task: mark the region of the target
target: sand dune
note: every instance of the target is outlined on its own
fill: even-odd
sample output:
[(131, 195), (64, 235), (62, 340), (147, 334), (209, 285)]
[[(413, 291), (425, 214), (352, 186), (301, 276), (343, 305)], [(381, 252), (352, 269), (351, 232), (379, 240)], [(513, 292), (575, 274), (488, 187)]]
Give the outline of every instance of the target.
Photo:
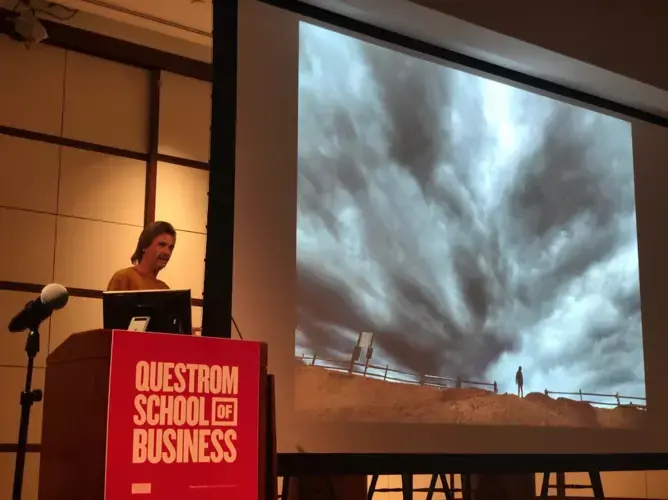
[(320, 420), (341, 421), (365, 421), (415, 423), (454, 423), (601, 428), (636, 428), (641, 426), (646, 411), (631, 406), (621, 406), (608, 409), (594, 407), (588, 403), (562, 398), (554, 399), (541, 393), (529, 393), (522, 399), (513, 394), (496, 394), (490, 391), (474, 388), (446, 389), (388, 382), (297, 363), (296, 372), (296, 402), (298, 411)]

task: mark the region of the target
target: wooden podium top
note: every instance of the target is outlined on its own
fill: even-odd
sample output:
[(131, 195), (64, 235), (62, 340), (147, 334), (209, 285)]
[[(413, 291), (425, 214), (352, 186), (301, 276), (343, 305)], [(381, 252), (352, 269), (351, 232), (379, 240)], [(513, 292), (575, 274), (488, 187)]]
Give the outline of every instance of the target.
[[(112, 335), (116, 332), (122, 334), (124, 330), (95, 329), (72, 334), (49, 355), (47, 357), (47, 366), (55, 364), (72, 362), (76, 361), (98, 359), (110, 359), (111, 353), (111, 345)], [(267, 345), (263, 342), (255, 342), (260, 345), (262, 358), (261, 365), (266, 367), (267, 363)], [(205, 337), (182, 335), (178, 335), (181, 337), (192, 338), (194, 342), (200, 341), (196, 339), (214, 339), (211, 337)], [(224, 342), (254, 342), (254, 341), (223, 339), (221, 338), (216, 340)], [(148, 332), (140, 332), (149, 335), (170, 335), (167, 334)]]

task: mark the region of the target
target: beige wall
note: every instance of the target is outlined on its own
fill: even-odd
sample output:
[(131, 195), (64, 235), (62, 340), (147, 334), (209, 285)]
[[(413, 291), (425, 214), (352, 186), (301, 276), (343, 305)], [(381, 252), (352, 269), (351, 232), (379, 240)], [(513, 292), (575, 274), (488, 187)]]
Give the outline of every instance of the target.
[[(41, 326), (41, 351), (36, 361), (35, 387), (43, 388), (45, 357), (73, 332), (101, 326), (101, 299), (80, 297), (105, 289), (112, 272), (127, 265), (144, 222), (149, 130), (150, 75), (147, 71), (47, 46), (27, 48), (0, 35), (0, 58), (4, 76), (0, 80), (0, 257), (0, 438), (0, 444), (16, 443), (19, 417), (19, 396), (25, 375), (25, 334), (6, 334), (7, 321), (46, 284), (55, 281), (75, 290), (67, 307)], [(207, 209), (208, 171), (162, 161), (158, 162), (155, 218), (172, 222), (178, 230), (177, 247), (172, 261), (161, 277), (173, 288), (191, 288), (193, 298), (202, 298)], [(194, 160), (206, 164), (209, 152), (210, 84), (162, 72), (158, 149), (169, 161)], [(10, 499), (15, 454), (0, 452), (0, 500)], [(39, 454), (30, 454), (26, 470), (24, 499), (35, 499)], [(40, 443), (41, 405), (37, 403), (32, 413), (29, 443)], [(47, 135), (30, 139), (15, 137), (23, 130)], [(193, 307), (193, 325), (201, 325), (201, 307)], [(107, 153), (120, 153), (124, 156), (94, 152), (97, 146), (107, 146)], [(61, 147), (62, 138), (73, 140), (76, 147)]]

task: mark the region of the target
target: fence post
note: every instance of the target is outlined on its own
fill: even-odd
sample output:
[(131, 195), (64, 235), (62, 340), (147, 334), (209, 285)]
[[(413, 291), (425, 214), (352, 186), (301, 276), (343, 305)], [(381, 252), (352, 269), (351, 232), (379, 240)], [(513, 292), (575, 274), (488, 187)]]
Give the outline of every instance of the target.
[(496, 381), (494, 381), (493, 386), (494, 393), (497, 394), (498, 392), (498, 386)]
[(549, 397), (549, 392), (546, 388), (544, 391), (545, 396)]
[(384, 372), (383, 380), (386, 380), (387, 378), (389, 368), (389, 364), (388, 366), (387, 364)]
[(425, 381), (425, 375), (423, 374), (421, 375), (420, 376), (419, 385), (424, 385)]
[(583, 400), (582, 390), (580, 389), (579, 391), (580, 401), (584, 401)]
[(316, 361), (317, 356), (314, 354), (312, 359), (311, 366), (314, 366)]

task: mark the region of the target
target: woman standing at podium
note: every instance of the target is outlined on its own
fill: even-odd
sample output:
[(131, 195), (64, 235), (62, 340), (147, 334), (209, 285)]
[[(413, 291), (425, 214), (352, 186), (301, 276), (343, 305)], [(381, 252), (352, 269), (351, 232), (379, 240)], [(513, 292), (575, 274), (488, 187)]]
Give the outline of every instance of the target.
[(162, 221), (156, 221), (145, 227), (140, 234), (136, 248), (131, 258), (133, 266), (119, 270), (112, 276), (106, 291), (131, 291), (169, 289), (168, 285), (163, 281), (158, 279), (158, 275), (167, 265), (175, 248), (176, 238), (176, 231), (170, 223)]

